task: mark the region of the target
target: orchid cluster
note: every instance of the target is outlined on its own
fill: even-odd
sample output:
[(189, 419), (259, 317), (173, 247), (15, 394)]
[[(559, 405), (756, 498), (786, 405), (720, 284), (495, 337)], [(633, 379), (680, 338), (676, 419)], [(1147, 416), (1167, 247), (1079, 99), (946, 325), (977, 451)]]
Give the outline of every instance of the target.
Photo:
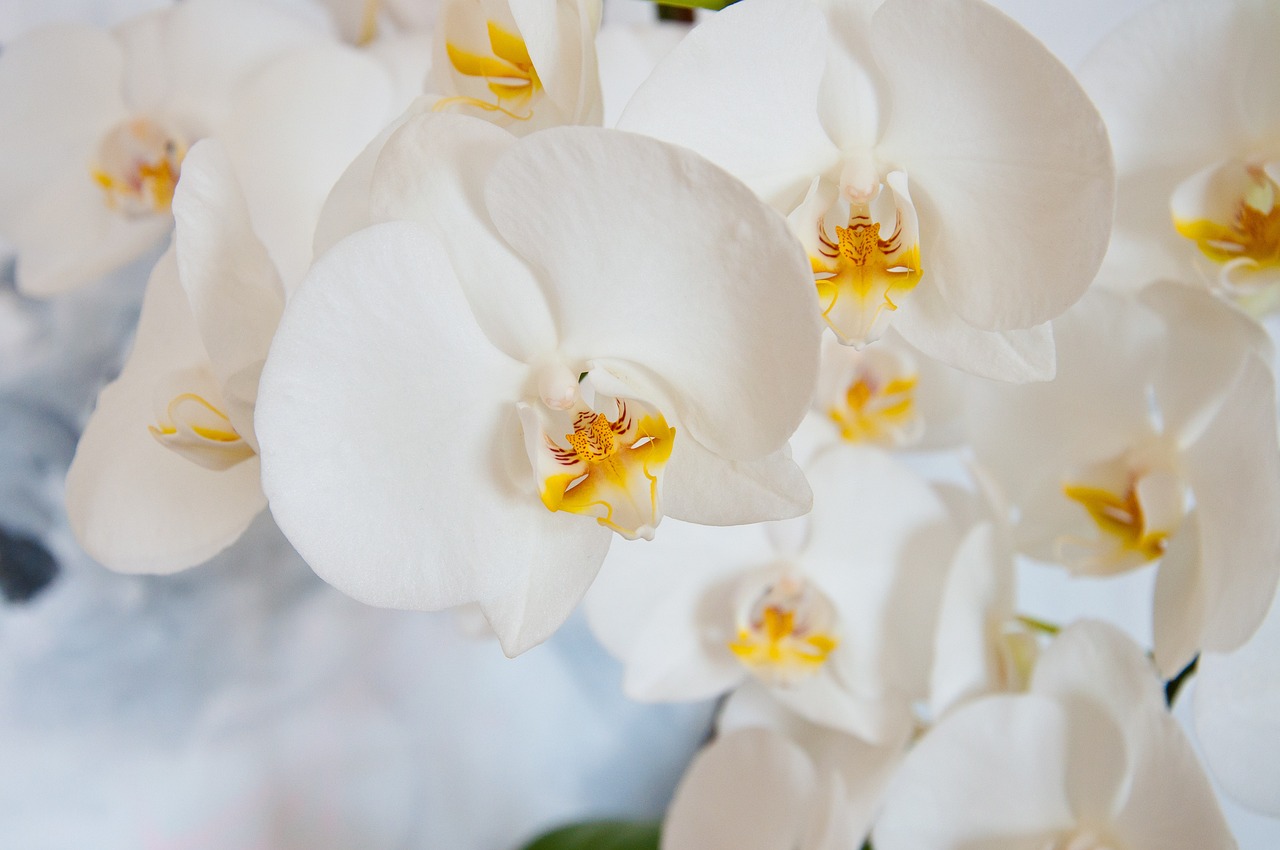
[[(611, 28), (600, 0), (307, 0), (179, 0), (105, 30), (72, 23), (36, 29), (0, 49), (0, 238), (12, 245), (17, 290), (31, 299), (62, 299), (133, 263), (151, 268), (131, 352), (84, 426), (64, 484), (67, 515), (80, 547), (119, 573), (169, 574), (199, 566), (236, 542), (264, 511), (319, 577), (369, 606), (478, 615), (509, 657), (542, 644), (580, 607), (598, 641), (623, 665), (626, 695), (645, 703), (719, 700), (713, 732), (679, 784), (660, 833), (664, 850), (963, 850), (1155, 850), (1236, 847), (1211, 778), (1240, 804), (1280, 818), (1280, 608), (1280, 445), (1272, 341), (1264, 322), (1280, 301), (1280, 7), (1268, 0), (1163, 0), (1113, 32), (1075, 75), (1028, 31), (982, 0), (740, 0), (688, 27)], [(1138, 623), (1029, 608), (1019, 585), (1046, 575), (1107, 590), (1126, 575), (1152, 588)], [(1195, 745), (1171, 712), (1177, 690), (1194, 674)], [(608, 72), (625, 52), (646, 74)]]

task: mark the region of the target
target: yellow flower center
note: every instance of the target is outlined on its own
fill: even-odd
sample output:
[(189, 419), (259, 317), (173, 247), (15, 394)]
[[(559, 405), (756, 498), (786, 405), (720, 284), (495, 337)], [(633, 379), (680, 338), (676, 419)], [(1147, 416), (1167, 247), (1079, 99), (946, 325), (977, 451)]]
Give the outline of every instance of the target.
[(1280, 188), (1267, 174), (1263, 168), (1256, 165), (1248, 165), (1244, 169), (1248, 179), (1243, 186), (1237, 187), (1239, 193), (1234, 199), (1234, 215), (1227, 220), (1185, 219), (1175, 216), (1175, 227), (1181, 235), (1194, 241), (1201, 252), (1216, 263), (1227, 263), (1244, 258), (1259, 266), (1280, 266), (1280, 207), (1277, 203)]
[(130, 217), (169, 212), (187, 145), (177, 133), (147, 118), (134, 118), (115, 127), (105, 135), (99, 146), (96, 163), (90, 171), (94, 181), (102, 190), (108, 207)]
[[(596, 517), (598, 523), (630, 539), (651, 538), (661, 518), (661, 475), (672, 450), (675, 432), (660, 412), (634, 400), (615, 400), (616, 414), (613, 418), (592, 409), (580, 400), (570, 409), (562, 412), (526, 404), (520, 409), (541, 498), (547, 509)], [(571, 417), (571, 431), (561, 425), (558, 433), (553, 429), (566, 417)], [(540, 440), (529, 441), (530, 432), (540, 433)]]
[(801, 580), (788, 575), (767, 586), (739, 618), (736, 639), (728, 644), (729, 649), (752, 674), (768, 684), (785, 687), (817, 673), (840, 642), (830, 631), (835, 618), (833, 606), (820, 591)]
[(212, 470), (225, 470), (253, 456), (255, 452), (235, 429), (226, 413), (214, 404), (196, 393), (187, 392), (172, 397), (157, 424), (147, 428), (160, 444), (199, 465)]
[(434, 105), (433, 110), (440, 111), (455, 105), (468, 106), (502, 114), (515, 120), (527, 120), (532, 117), (531, 100), (542, 86), (523, 39), (490, 20), (487, 24), (488, 38), (492, 54), (487, 56), (462, 49), (451, 41), (446, 41), (446, 49), (450, 63), (456, 72), (464, 76), (483, 79), (494, 98), (493, 102), (463, 95), (443, 98)]
[(1084, 473), (1082, 481), (1064, 483), (1062, 490), (1065, 497), (1084, 509), (1099, 533), (1093, 541), (1067, 536), (1058, 541), (1058, 554), (1067, 565), (1081, 574), (1107, 575), (1138, 567), (1163, 556), (1171, 538), (1180, 527), (1186, 511), (1184, 486), (1178, 475), (1170, 469), (1160, 466), (1128, 465), (1121, 460), (1097, 465)]
[(919, 378), (913, 374), (882, 381), (874, 374), (860, 373), (854, 379), (844, 394), (843, 403), (830, 408), (828, 415), (839, 427), (842, 438), (850, 442), (862, 442), (895, 446), (907, 441), (903, 434), (915, 418), (914, 392)]
[(879, 193), (894, 202), (894, 224), (892, 232), (886, 237), (872, 205), (881, 206), (877, 198), (850, 201), (847, 227), (835, 227), (835, 239), (828, 233), (824, 218), (818, 221), (818, 254), (810, 258), (824, 319), (842, 343), (860, 347), (878, 338), (887, 326), (890, 314), (898, 309), (898, 302), (918, 284), (922, 274), (915, 214), (904, 185), (902, 194), (891, 187)]

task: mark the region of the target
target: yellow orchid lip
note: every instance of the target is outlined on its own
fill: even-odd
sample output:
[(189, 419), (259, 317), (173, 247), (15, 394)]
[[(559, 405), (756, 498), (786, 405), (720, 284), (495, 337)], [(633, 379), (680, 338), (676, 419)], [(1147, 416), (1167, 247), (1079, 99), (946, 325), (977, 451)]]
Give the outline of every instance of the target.
[(542, 86), (524, 40), (490, 19), (487, 23), (488, 38), (492, 55), (487, 56), (460, 48), (451, 41), (446, 41), (446, 50), (450, 63), (456, 72), (464, 76), (483, 79), (496, 100), (491, 102), (464, 95), (441, 98), (432, 108), (437, 111), (460, 105), (500, 113), (515, 120), (523, 121), (532, 118), (531, 101)]
[(767, 684), (778, 686), (792, 685), (817, 673), (840, 643), (832, 629), (835, 617), (834, 608), (824, 594), (807, 581), (791, 575), (784, 575), (764, 586), (739, 615), (735, 640), (728, 642), (728, 648), (751, 673)]
[(1233, 216), (1227, 220), (1216, 220), (1209, 218), (1183, 218), (1175, 212), (1174, 225), (1179, 234), (1195, 242), (1202, 254), (1214, 262), (1223, 264), (1245, 258), (1260, 266), (1280, 266), (1280, 195), (1280, 188), (1260, 165), (1251, 164), (1243, 167), (1249, 181), (1234, 199)]
[[(902, 299), (915, 288), (923, 274), (915, 213), (905, 189), (905, 175), (894, 173), (891, 185), (871, 197), (850, 199), (847, 226), (836, 226), (834, 239), (827, 229), (825, 216), (817, 221), (817, 249), (810, 259), (824, 320), (842, 344), (861, 347), (879, 338)], [(882, 235), (882, 224), (872, 207), (882, 205), (880, 195), (892, 198), (894, 206), (894, 228), (887, 237)], [(902, 182), (900, 190), (892, 184)]]
[(157, 425), (148, 426), (148, 430), (160, 444), (190, 461), (211, 470), (222, 471), (254, 456), (255, 452), (235, 429), (226, 413), (201, 395), (191, 392), (177, 394), (171, 399)]
[[(1108, 575), (1131, 569), (1161, 558), (1181, 524), (1185, 510), (1185, 489), (1180, 479), (1172, 470), (1131, 468), (1119, 472), (1120, 481), (1113, 480), (1109, 483), (1069, 482), (1062, 486), (1063, 495), (1083, 509), (1099, 532), (1097, 539), (1089, 541), (1067, 536), (1059, 541), (1058, 548), (1065, 561), (1081, 574)], [(1115, 480), (1115, 474), (1105, 476)]]
[(130, 217), (169, 213), (174, 193), (188, 145), (178, 133), (156, 121), (143, 117), (135, 117), (116, 126), (104, 136), (99, 146), (96, 163), (90, 170), (91, 177), (103, 192), (106, 206)]
[(545, 430), (550, 423), (536, 425), (526, 416), (525, 428), (540, 427), (541, 443), (533, 460), (538, 477), (540, 499), (548, 509), (595, 517), (598, 523), (629, 539), (651, 539), (661, 518), (661, 476), (673, 448), (675, 432), (660, 412), (633, 399), (615, 399), (612, 417), (589, 407), (580, 399), (571, 409), (557, 412), (545, 407), (541, 415), (555, 421), (571, 416), (571, 429), (558, 434)]
[(907, 444), (916, 435), (911, 426), (918, 423), (914, 395), (919, 379), (917, 374), (879, 376), (868, 370), (858, 370), (841, 399), (827, 410), (828, 416), (839, 428), (842, 439), (849, 442), (897, 446)]

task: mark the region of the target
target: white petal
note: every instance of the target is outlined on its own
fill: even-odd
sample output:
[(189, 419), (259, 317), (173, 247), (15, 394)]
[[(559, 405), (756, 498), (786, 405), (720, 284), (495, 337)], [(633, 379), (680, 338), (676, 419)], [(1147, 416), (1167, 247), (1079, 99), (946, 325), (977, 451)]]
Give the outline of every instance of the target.
[(569, 123), (599, 125), (603, 115), (603, 103), (596, 57), (596, 34), (600, 24), (601, 0), (517, 0), (510, 3), (510, 9), (547, 96), (556, 106)]
[(1001, 331), (985, 331), (970, 325), (954, 313), (941, 295), (926, 280), (914, 290), (910, 299), (895, 318), (893, 326), (906, 341), (925, 354), (952, 367), (995, 380), (1017, 383), (1051, 380), (1056, 372), (1052, 327), (1046, 324), (1023, 330)]
[(1201, 645), (1204, 636), (1207, 599), (1205, 571), (1208, 566), (1203, 561), (1198, 513), (1192, 511), (1184, 520), (1161, 559), (1155, 582), (1152, 618), (1153, 657), (1160, 674), (1167, 679), (1173, 677), (1193, 660)]
[(1280, 626), (1280, 606), (1273, 601), (1270, 612), (1258, 632), (1238, 650), (1229, 654), (1205, 653), (1201, 655), (1196, 677), (1194, 694), (1195, 730), (1207, 764), (1227, 793), (1251, 808), (1274, 817), (1280, 817), (1280, 774), (1274, 769), (1280, 758)]
[(207, 360), (170, 251), (156, 267), (148, 287), (133, 352), (120, 378), (104, 390), (80, 442), (67, 479), (67, 510), (74, 532), (86, 551), (107, 566), (122, 572), (169, 573), (204, 562), (237, 539), (266, 504), (258, 482), (258, 462), (255, 457), (222, 471), (207, 470), (160, 444), (147, 429), (156, 423), (154, 394), (166, 375), (180, 368), (202, 366)]
[(797, 846), (806, 824), (806, 817), (814, 803), (815, 781), (813, 766), (801, 748), (776, 733), (762, 729), (747, 729), (724, 735), (696, 757), (678, 788), (663, 825), (662, 850), (703, 850), (722, 847), (740, 850), (777, 850)]
[(347, 166), (394, 115), (390, 80), (379, 64), (356, 50), (338, 45), (317, 45), (293, 50), (268, 64), (237, 92), (234, 111), (219, 133), (244, 193), (255, 232), (269, 251), (288, 291), (295, 289), (311, 263), (314, 235), (324, 200)]
[[(317, 573), (350, 595), (368, 603), (392, 607), (436, 609), (478, 599), (511, 652), (538, 638), (544, 625), (524, 603), (534, 598), (567, 615), (565, 600), (579, 596), (599, 562), (586, 563), (609, 533), (587, 518), (558, 514), (543, 518), (514, 410), (525, 369), (492, 347), (472, 317), (443, 247), (429, 231), (413, 223), (387, 223), (364, 230), (335, 247), (316, 265), (287, 308), (263, 374), (256, 424), (264, 458), (264, 485), (281, 528)], [(562, 556), (564, 572), (547, 581), (546, 571)]]
[(1156, 395), (1166, 431), (1185, 441), (1193, 440), (1196, 429), (1204, 425), (1204, 416), (1215, 411), (1229, 390), (1242, 362), (1252, 353), (1270, 362), (1273, 347), (1264, 329), (1256, 322), (1209, 293), (1184, 285), (1162, 281), (1142, 290), (1140, 300), (1164, 321), (1166, 338), (1163, 365), (1155, 380)]
[[(1177, 720), (1163, 712), (1153, 712), (1128, 736), (1136, 764), (1125, 805), (1114, 819), (1114, 833), (1128, 847), (1192, 847), (1210, 850), (1233, 850), (1238, 846), (1219, 807), (1217, 798), (1196, 755)], [(1264, 739), (1254, 744), (1266, 744)]]
[(1069, 735), (1069, 719), (1061, 704), (1039, 696), (996, 696), (963, 706), (926, 734), (905, 761), (889, 789), (884, 808), (873, 831), (873, 844), (880, 850), (960, 850), (964, 848), (997, 847), (1001, 850), (1042, 850), (1058, 832), (1073, 825), (1064, 783)]
[(1084, 63), (1079, 76), (1108, 122), (1118, 167), (1123, 173), (1172, 166), (1186, 176), (1205, 164), (1244, 150), (1255, 142), (1274, 138), (1274, 129), (1280, 122), (1280, 103), (1257, 80), (1274, 79), (1280, 72), (1275, 46), (1280, 39), (1280, 15), (1274, 5), (1264, 0), (1205, 4), (1196, 0), (1176, 0), (1151, 6), (1114, 31)]
[(376, 163), (368, 202), (372, 221), (413, 220), (431, 227), (443, 240), (476, 318), (491, 341), (511, 356), (528, 362), (555, 345), (556, 331), (542, 290), (528, 267), (495, 233), (484, 204), (483, 186), (495, 163), (517, 140), (509, 132), (477, 118), (426, 112), (409, 117), (388, 139)]
[(682, 440), (678, 434), (665, 472), (663, 496), (665, 513), (675, 518), (707, 525), (734, 525), (792, 518), (808, 513), (812, 505), (812, 493), (803, 473), (784, 448), (759, 460), (735, 461), (726, 459), (708, 450), (689, 435)]
[(502, 236), (539, 273), (561, 335), (560, 352), (569, 358), (631, 361), (655, 374), (676, 406), (674, 413), (694, 439), (718, 454), (735, 459), (759, 458), (780, 448), (801, 420), (816, 379), (819, 317), (809, 264), (781, 218), (766, 208), (741, 184), (689, 151), (626, 133), (585, 128), (556, 128), (533, 135), (516, 146), (496, 165), (485, 192), (489, 211)]
[(1280, 579), (1280, 527), (1274, 519), (1280, 514), (1280, 446), (1277, 442), (1275, 378), (1257, 357), (1249, 357), (1214, 419), (1208, 424), (1199, 440), (1184, 451), (1186, 474), (1194, 494), (1200, 527), (1207, 603), (1203, 649), (1222, 652), (1242, 645), (1262, 622)]
[(826, 60), (827, 30), (822, 15), (812, 4), (795, 0), (771, 0), (731, 6), (695, 28), (658, 66), (632, 98), (617, 126), (691, 148), (750, 184), (763, 197), (792, 207), (811, 179), (835, 165), (839, 155), (819, 121), (817, 103)]
[(1113, 168), (1103, 121), (1071, 74), (1041, 43), (1014, 22), (980, 0), (959, 0), (940, 6), (930, 0), (888, 0), (874, 15), (872, 39), (883, 74), (890, 82), (893, 107), (876, 155), (909, 172), (919, 212), (926, 284), (938, 288), (951, 308), (977, 327), (994, 330), (1026, 329), (1056, 317), (1081, 296), (1099, 268), (1110, 232), (1114, 190)]
[(223, 388), (232, 422), (247, 441), (256, 446), (252, 428), (253, 405), (257, 394), (257, 379), (284, 306), (284, 292), (277, 270), (252, 228), (245, 200), (222, 144), (213, 138), (194, 145), (183, 162), (183, 176), (174, 194), (175, 252), (180, 277), (204, 347)]

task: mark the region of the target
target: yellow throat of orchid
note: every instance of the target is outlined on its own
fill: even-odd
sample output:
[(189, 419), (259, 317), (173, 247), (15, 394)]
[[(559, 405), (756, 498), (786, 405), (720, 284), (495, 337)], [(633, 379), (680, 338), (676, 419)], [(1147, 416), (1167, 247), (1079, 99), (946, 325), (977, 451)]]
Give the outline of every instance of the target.
[(483, 79), (494, 98), (492, 102), (464, 95), (443, 98), (434, 105), (433, 110), (440, 111), (453, 106), (467, 106), (500, 113), (512, 119), (523, 121), (532, 117), (531, 100), (542, 87), (524, 40), (491, 20), (487, 22), (488, 39), (493, 55), (487, 56), (465, 50), (450, 41), (446, 42), (447, 55), (454, 70), (462, 76)]
[(107, 207), (131, 218), (152, 214), (167, 214), (170, 210), (183, 159), (187, 151), (187, 144), (178, 134), (156, 122), (145, 118), (135, 118), (118, 125), (109, 131), (100, 143), (96, 163), (91, 169), (91, 176), (103, 192)]
[[(883, 333), (902, 298), (918, 284), (922, 274), (916, 214), (906, 191), (905, 174), (895, 171), (887, 185), (877, 186), (877, 194), (871, 197), (849, 199), (848, 225), (836, 227), (833, 239), (823, 218), (818, 220), (818, 253), (810, 257), (824, 320), (843, 344), (860, 347), (875, 340)], [(893, 230), (885, 236), (883, 225), (888, 213), (883, 209), (892, 201)]]
[(809, 583), (793, 576), (785, 575), (766, 586), (738, 617), (736, 638), (727, 647), (751, 673), (767, 684), (778, 686), (791, 685), (818, 672), (840, 642), (831, 631), (835, 618), (834, 608), (826, 597)]
[(1174, 223), (1179, 234), (1193, 241), (1204, 255), (1215, 262), (1224, 264), (1243, 259), (1259, 266), (1280, 266), (1280, 188), (1260, 165), (1248, 165), (1243, 167), (1247, 179), (1234, 187), (1238, 193), (1230, 201), (1234, 214), (1224, 220), (1205, 218), (1183, 218), (1175, 210)]
[(214, 471), (225, 470), (255, 455), (255, 451), (236, 430), (225, 412), (202, 396), (191, 392), (183, 392), (170, 399), (156, 426), (148, 426), (148, 430), (160, 444), (198, 465)]
[(611, 417), (592, 408), (579, 398), (565, 410), (554, 410), (541, 405), (522, 405), (521, 414), (542, 502), (548, 509), (595, 517), (598, 523), (629, 539), (651, 539), (661, 518), (661, 477), (674, 445), (675, 431), (659, 411), (633, 399), (612, 399), (615, 412)]
[(1065, 483), (1061, 489), (1065, 497), (1084, 509), (1099, 533), (1095, 541), (1067, 537), (1058, 542), (1064, 562), (1081, 574), (1108, 575), (1134, 568), (1162, 557), (1185, 516), (1185, 489), (1179, 477), (1169, 469), (1124, 472), (1122, 480), (1105, 483)]
[(906, 432), (916, 418), (914, 394), (918, 381), (917, 375), (894, 376), (883, 382), (874, 374), (859, 373), (849, 385), (841, 402), (828, 410), (829, 417), (839, 427), (841, 436), (846, 441), (857, 443), (861, 442), (894, 446), (908, 442)]

